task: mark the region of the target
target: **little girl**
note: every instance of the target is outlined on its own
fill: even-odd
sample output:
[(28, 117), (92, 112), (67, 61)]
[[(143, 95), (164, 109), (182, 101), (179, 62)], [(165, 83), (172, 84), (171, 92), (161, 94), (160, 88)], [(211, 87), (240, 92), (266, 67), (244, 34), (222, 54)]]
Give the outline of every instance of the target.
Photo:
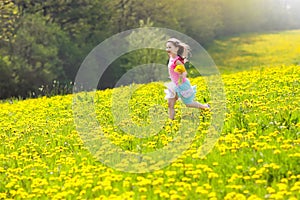
[(190, 53), (190, 47), (186, 44), (175, 38), (172, 38), (167, 41), (166, 46), (166, 50), (169, 56), (168, 67), (169, 74), (172, 82), (166, 84), (167, 89), (165, 91), (166, 95), (166, 99), (168, 99), (169, 118), (174, 120), (175, 112), (174, 106), (175, 104), (179, 97), (187, 107), (202, 109), (208, 109), (210, 108), (209, 104), (201, 104), (198, 102), (194, 101), (196, 90), (196, 86), (191, 86), (190, 81), (186, 77), (187, 73), (183, 66), (187, 59)]

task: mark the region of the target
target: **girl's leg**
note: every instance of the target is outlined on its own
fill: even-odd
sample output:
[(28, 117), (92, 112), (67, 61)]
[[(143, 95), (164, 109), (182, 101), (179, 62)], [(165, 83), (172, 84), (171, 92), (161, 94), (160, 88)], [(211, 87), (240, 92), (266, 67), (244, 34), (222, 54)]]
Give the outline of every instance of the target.
[(204, 109), (209, 109), (210, 108), (209, 104), (202, 104), (198, 102), (193, 102), (190, 104), (186, 104), (187, 107), (195, 108)]
[(175, 113), (175, 109), (174, 107), (177, 99), (176, 97), (174, 98), (169, 98), (168, 100), (168, 104), (169, 118), (173, 120), (174, 120)]

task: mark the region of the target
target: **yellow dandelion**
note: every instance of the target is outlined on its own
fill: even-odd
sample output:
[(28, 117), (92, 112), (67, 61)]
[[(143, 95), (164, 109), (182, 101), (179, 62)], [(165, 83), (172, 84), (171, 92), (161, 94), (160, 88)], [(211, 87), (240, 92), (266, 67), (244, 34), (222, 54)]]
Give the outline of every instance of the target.
[(186, 71), (185, 67), (183, 66), (185, 65), (177, 65), (174, 70), (174, 71), (178, 73), (182, 73)]
[(277, 192), (276, 191), (275, 189), (271, 187), (267, 187), (267, 189), (266, 189), (269, 194), (273, 194)]
[(166, 199), (170, 197), (170, 195), (166, 192), (162, 192), (161, 194), (160, 192), (160, 197), (164, 199)]
[(287, 184), (283, 183), (277, 183), (276, 185), (280, 191), (286, 191), (288, 187)]
[(237, 166), (236, 167), (237, 170), (243, 169), (243, 166), (239, 165)]
[(208, 194), (208, 190), (203, 188), (204, 187), (198, 186), (200, 187), (197, 187), (195, 192), (199, 194)]
[(139, 188), (138, 191), (142, 193), (147, 192), (147, 188), (143, 187), (141, 188)]

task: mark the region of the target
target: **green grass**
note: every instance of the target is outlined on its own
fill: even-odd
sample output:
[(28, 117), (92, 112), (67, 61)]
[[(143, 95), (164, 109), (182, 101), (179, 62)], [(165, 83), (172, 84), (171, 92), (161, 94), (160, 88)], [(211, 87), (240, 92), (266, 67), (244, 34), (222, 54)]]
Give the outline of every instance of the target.
[(264, 33), (265, 34), (260, 33), (246, 34), (244, 35), (216, 40), (207, 50), (217, 65), (221, 73), (233, 73), (239, 71), (253, 69), (267, 66), (282, 65), (294, 65), (292, 64), (300, 65), (300, 30), (291, 30), (291, 31)]

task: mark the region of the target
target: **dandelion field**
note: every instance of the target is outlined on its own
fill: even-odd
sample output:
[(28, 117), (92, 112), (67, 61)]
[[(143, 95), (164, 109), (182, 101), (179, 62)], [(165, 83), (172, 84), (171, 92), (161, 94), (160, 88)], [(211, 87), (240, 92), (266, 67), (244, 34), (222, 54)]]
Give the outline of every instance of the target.
[[(15, 100), (2, 102), (0, 108), (0, 199), (229, 199), (300, 199), (300, 114), (299, 110), (300, 98), (300, 71), (298, 65), (276, 66), (250, 71), (246, 71), (222, 76), (226, 92), (226, 116), (223, 129), (218, 141), (211, 151), (205, 157), (199, 157), (197, 153), (203, 139), (207, 133), (207, 128), (211, 118), (211, 112), (199, 111), (199, 126), (194, 139), (189, 148), (173, 162), (164, 168), (145, 173), (129, 173), (116, 170), (105, 165), (97, 160), (88, 150), (79, 136), (74, 123), (72, 104), (72, 95), (39, 98), (20, 101)], [(170, 142), (180, 126), (180, 114), (171, 125), (167, 121), (161, 129), (161, 134), (142, 139), (127, 135), (115, 128), (114, 122), (111, 115), (111, 99), (113, 90), (98, 91), (95, 97), (95, 108), (98, 120), (103, 128), (106, 135), (114, 144), (129, 151), (141, 151), (150, 152), (162, 148)], [(146, 85), (136, 92), (132, 97), (129, 103), (131, 108), (130, 115), (133, 121), (138, 124), (150, 119), (149, 112), (149, 107), (154, 104), (159, 104), (166, 112), (167, 106), (161, 85), (155, 83)], [(190, 80), (198, 87), (197, 99), (202, 102), (207, 98), (209, 92), (205, 86), (205, 78), (199, 77)], [(178, 112), (183, 105), (177, 101), (176, 108)]]

